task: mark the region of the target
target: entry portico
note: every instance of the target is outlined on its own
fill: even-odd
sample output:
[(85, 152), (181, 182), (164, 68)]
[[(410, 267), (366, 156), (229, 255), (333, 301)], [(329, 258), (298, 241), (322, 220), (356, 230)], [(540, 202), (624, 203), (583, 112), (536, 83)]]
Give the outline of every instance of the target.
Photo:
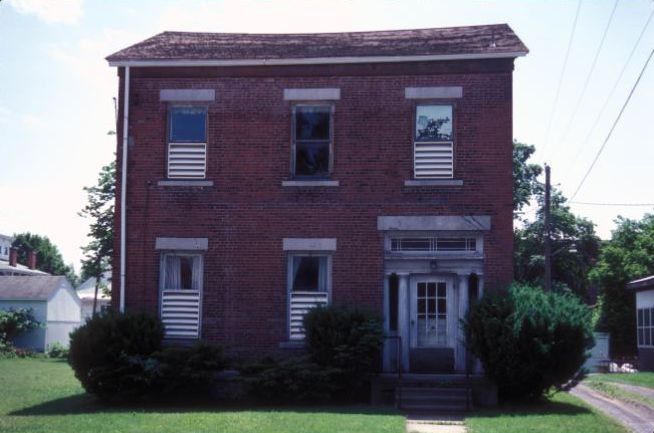
[(490, 216), (380, 216), (377, 223), (379, 230), (384, 232), (384, 326), (386, 334), (390, 336), (385, 345), (384, 354), (384, 371), (392, 372), (400, 368), (405, 372), (422, 373), (464, 373), (472, 368), (472, 360), (468, 359), (464, 343), (464, 335), (460, 324), (466, 313), (471, 300), (480, 297), (483, 289), (484, 257), (484, 233), (490, 230)]

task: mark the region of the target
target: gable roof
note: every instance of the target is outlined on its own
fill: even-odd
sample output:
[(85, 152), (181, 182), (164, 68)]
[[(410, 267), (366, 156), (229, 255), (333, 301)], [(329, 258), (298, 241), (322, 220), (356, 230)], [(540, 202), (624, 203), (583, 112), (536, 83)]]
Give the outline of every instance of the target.
[(0, 276), (0, 300), (40, 300), (47, 301), (58, 289), (62, 288), (71, 287), (65, 276), (49, 276), (34, 275), (32, 276)]
[(157, 65), (166, 62), (187, 62), (189, 66), (195, 63), (219, 62), (240, 64), (343, 63), (375, 62), (417, 60), (443, 60), (461, 58), (517, 57), (525, 54), (529, 51), (507, 24), (403, 30), (336, 33), (282, 34), (214, 33), (164, 32), (110, 55), (106, 58), (112, 66), (130, 65), (139, 66)]
[(638, 291), (649, 290), (654, 289), (654, 275), (632, 281), (626, 284), (627, 289)]

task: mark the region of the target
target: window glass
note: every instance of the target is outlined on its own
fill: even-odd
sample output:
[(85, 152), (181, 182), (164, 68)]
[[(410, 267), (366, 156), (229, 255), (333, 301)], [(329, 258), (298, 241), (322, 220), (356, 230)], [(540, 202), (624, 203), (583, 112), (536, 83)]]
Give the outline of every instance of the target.
[(416, 128), (415, 133), (416, 141), (425, 141), (429, 142), (442, 141), (452, 141), (452, 105), (418, 105), (416, 108)]
[(170, 142), (198, 142), (202, 143), (206, 142), (206, 109), (201, 107), (172, 107), (170, 114)]
[(296, 144), (296, 172), (295, 174), (299, 176), (328, 176), (329, 172), (329, 142), (298, 142)]
[(329, 175), (331, 132), (330, 122), (331, 122), (331, 106), (295, 106), (295, 156), (295, 175), (300, 176), (312, 176), (325, 177)]
[(644, 312), (644, 325), (642, 325), (646, 327), (650, 326), (650, 313), (651, 309), (645, 309)]
[(297, 106), (295, 113), (296, 140), (330, 140), (330, 119), (331, 107), (327, 106), (317, 106), (313, 107), (301, 106)]
[(171, 255), (166, 256), (164, 262), (164, 290), (200, 290), (201, 280), (201, 264), (199, 256), (183, 255)]
[(293, 259), (293, 280), (292, 291), (318, 291), (323, 292), (327, 290), (327, 257), (295, 256)]

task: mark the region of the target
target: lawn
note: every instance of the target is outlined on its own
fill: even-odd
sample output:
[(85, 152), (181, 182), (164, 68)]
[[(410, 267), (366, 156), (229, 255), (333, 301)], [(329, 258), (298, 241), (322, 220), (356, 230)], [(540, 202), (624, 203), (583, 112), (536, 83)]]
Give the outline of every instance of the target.
[(586, 380), (590, 381), (611, 382), (615, 382), (628, 384), (651, 388), (654, 389), (654, 372), (641, 372), (637, 373), (619, 373), (593, 374), (589, 375)]
[(627, 430), (603, 415), (593, 410), (579, 399), (566, 393), (558, 393), (545, 403), (533, 406), (525, 405), (503, 407), (497, 410), (478, 411), (470, 415), (466, 422), (470, 433), (627, 433)]
[(17, 432), (78, 433), (90, 431), (99, 433), (108, 432), (237, 432), (242, 433), (255, 432), (306, 433), (371, 432), (380, 433), (405, 432), (404, 417), (391, 408), (382, 409), (363, 406), (271, 409), (261, 408), (240, 409), (215, 407), (198, 408), (191, 406), (145, 408), (129, 407), (114, 408), (103, 406), (91, 397), (85, 394), (66, 362), (44, 359), (13, 359), (0, 361), (0, 431), (4, 433)]

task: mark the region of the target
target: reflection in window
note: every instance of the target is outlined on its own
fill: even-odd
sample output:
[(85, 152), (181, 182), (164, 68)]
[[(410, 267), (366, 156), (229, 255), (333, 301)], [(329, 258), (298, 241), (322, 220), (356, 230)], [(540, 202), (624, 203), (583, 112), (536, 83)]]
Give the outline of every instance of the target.
[(295, 176), (308, 176), (325, 177), (329, 175), (329, 170), (331, 134), (331, 106), (295, 106), (295, 128), (294, 132), (295, 146)]
[(416, 141), (432, 142), (447, 141), (452, 141), (452, 105), (418, 105), (416, 109)]
[(169, 142), (180, 143), (189, 142), (206, 143), (206, 116), (207, 112), (205, 108), (201, 107), (172, 107), (170, 113), (170, 122)]

